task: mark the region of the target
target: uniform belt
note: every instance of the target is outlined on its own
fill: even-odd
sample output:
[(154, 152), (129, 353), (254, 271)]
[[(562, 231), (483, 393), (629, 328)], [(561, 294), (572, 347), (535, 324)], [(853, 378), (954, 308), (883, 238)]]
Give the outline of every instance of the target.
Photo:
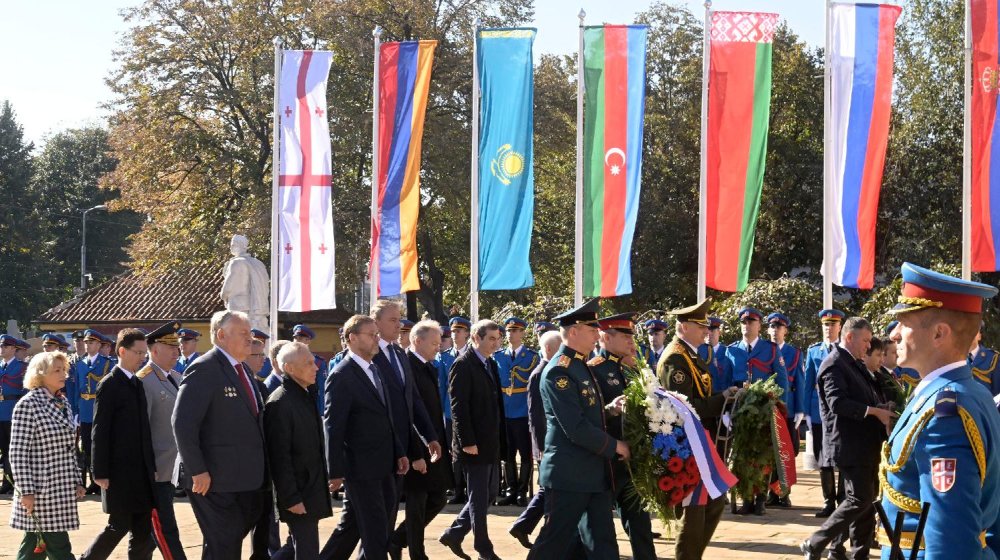
[[(914, 531), (901, 531), (899, 546), (905, 549), (913, 549), (913, 542), (916, 535)], [(877, 540), (880, 545), (891, 546), (891, 540), (882, 526), (877, 527)], [(986, 531), (984, 530), (979, 535), (979, 540), (983, 548), (987, 548), (986, 537)], [(922, 537), (919, 548), (924, 551), (925, 547), (925, 542)]]
[(86, 400), (92, 400), (96, 398), (96, 394), (80, 394), (80, 398)]
[(0, 394), (0, 401), (16, 401), (25, 395), (4, 395)]
[(510, 387), (506, 387), (502, 388), (502, 392), (508, 396), (512, 396), (514, 394), (527, 393), (527, 387), (520, 388)]

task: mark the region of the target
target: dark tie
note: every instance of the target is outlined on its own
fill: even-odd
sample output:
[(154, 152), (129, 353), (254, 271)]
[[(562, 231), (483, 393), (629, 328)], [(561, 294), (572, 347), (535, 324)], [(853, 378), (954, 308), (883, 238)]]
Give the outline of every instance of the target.
[(405, 386), (405, 378), (401, 367), (397, 357), (394, 344), (390, 344), (386, 347), (386, 351), (388, 354), (390, 359), (390, 363), (397, 375), (401, 383), (401, 384)]
[(373, 362), (369, 367), (376, 390), (380, 400), (384, 406), (385, 402), (385, 396), (383, 390), (383, 386), (381, 381), (379, 372), (377, 368)]
[(247, 397), (254, 415), (258, 415), (258, 410), (256, 400), (248, 379), (240, 362), (234, 365), (234, 366), (243, 385)]
[(170, 383), (175, 389), (179, 389), (177, 382), (174, 379), (170, 373), (165, 372), (167, 379)]

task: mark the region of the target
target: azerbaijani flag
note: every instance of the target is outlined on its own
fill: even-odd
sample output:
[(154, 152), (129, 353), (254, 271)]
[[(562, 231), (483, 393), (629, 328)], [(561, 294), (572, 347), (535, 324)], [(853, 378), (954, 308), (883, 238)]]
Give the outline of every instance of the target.
[(770, 13), (715, 11), (710, 13), (709, 31), (708, 112), (705, 157), (706, 189), (706, 286), (722, 291), (742, 291), (747, 285), (764, 172), (770, 108), (772, 42), (779, 15)]
[(831, 159), (831, 196), (834, 207), (826, 213), (826, 219), (832, 220), (833, 283), (844, 287), (871, 289), (874, 285), (874, 260), (877, 211), (889, 130), (893, 73), (895, 25), (902, 9), (895, 5), (834, 3), (830, 7), (831, 67), (831, 89), (830, 144), (826, 149), (826, 156)]
[(418, 290), (416, 233), (420, 202), (420, 165), (422, 136), (434, 53), (437, 41), (386, 42), (380, 45), (379, 59), (379, 127), (376, 145), (378, 150), (378, 193), (371, 226), (372, 233), (370, 271), (376, 298)]
[(973, 271), (987, 272), (1000, 270), (1000, 136), (1000, 130), (996, 122), (997, 118), (1000, 87), (1000, 41), (998, 0), (969, 0), (966, 8), (970, 10), (972, 39), (971, 144), (971, 267)]
[(584, 129), (583, 289), (585, 297), (611, 297), (631, 293), (631, 248), (639, 206), (645, 89), (645, 66), (647, 25), (603, 25), (584, 28)]

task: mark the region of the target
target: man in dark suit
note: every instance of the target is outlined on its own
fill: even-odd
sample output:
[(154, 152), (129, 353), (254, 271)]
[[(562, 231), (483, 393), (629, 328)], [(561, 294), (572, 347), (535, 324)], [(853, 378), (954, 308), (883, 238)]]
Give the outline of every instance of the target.
[[(408, 547), (411, 560), (428, 560), (424, 548), (424, 529), (446, 505), (446, 491), (454, 486), (450, 454), (446, 451), (443, 457), (434, 455), (424, 446), (418, 446), (421, 453), (410, 456), (411, 469), (404, 478), (405, 504), (405, 520), (398, 525), (390, 538), (390, 556), (395, 560), (401, 559), (401, 548)], [(435, 360), (440, 344), (442, 332), (440, 325), (433, 320), (424, 320), (415, 324), (409, 333), (411, 343), (406, 353), (417, 390), (435, 424), (437, 438), (443, 441), (445, 432), (444, 417), (440, 395), (437, 364)]]
[(893, 405), (885, 403), (876, 380), (859, 360), (867, 353), (872, 335), (871, 325), (864, 318), (852, 317), (844, 323), (841, 343), (835, 346), (821, 364), (819, 371), (819, 390), (824, 440), (823, 444), (824, 466), (837, 467), (843, 475), (846, 498), (816, 532), (800, 545), (807, 558), (818, 559), (825, 548), (831, 545), (830, 558), (847, 558), (844, 543), (849, 533), (852, 550), (850, 557), (856, 560), (867, 560), (875, 523), (873, 505), (881, 445), (887, 438), (886, 428), (896, 415), (891, 410)]
[(131, 560), (151, 558), (154, 547), (152, 536), (152, 511), (155, 504), (153, 489), (156, 465), (154, 457), (145, 395), (140, 379), (135, 375), (147, 353), (146, 334), (136, 329), (123, 329), (118, 334), (116, 347), (119, 362), (97, 387), (92, 439), (92, 466), (95, 482), (101, 488), (103, 510), (109, 514), (108, 523), (80, 558), (85, 559), (107, 559), (125, 534), (130, 533), (127, 557)]
[[(212, 316), (210, 327), (213, 348), (187, 367), (178, 394), (172, 418), (172, 423), (179, 454), (175, 477), (188, 491), (194, 513), (204, 538), (203, 559), (240, 560), (243, 540), (260, 517), (269, 492), (261, 411), (263, 406), (256, 384), (244, 363), (251, 351), (250, 319), (241, 312), (221, 311)], [(257, 550), (251, 558), (260, 557), (262, 553)]]
[[(398, 503), (396, 477), (404, 475), (409, 470), (409, 462), (401, 439), (394, 426), (391, 401), (385, 388), (385, 378), (371, 359), (378, 353), (377, 331), (374, 319), (356, 314), (348, 320), (344, 327), (349, 350), (347, 357), (336, 366), (327, 379), (325, 389), (326, 406), (324, 420), (330, 492), (346, 487), (343, 517), (353, 519), (350, 524), (357, 528), (361, 543), (361, 558), (379, 560), (387, 558), (389, 535)], [(327, 545), (335, 551), (342, 550), (345, 532), (335, 533)], [(320, 558), (328, 558), (330, 551), (324, 550)]]
[(501, 457), (506, 456), (506, 432), (503, 404), (496, 364), (492, 357), (501, 344), (500, 328), (494, 321), (481, 320), (472, 327), (472, 349), (456, 359), (449, 376), (449, 393), (451, 401), (453, 428), (452, 452), (457, 455), (466, 472), (469, 500), (451, 525), (438, 540), (459, 557), (466, 557), (460, 543), (471, 530), (474, 534), (474, 547), (480, 559), (493, 560), (497, 558), (488, 534), (487, 517), (489, 506), (495, 499), (498, 492), (499, 480), (498, 464)]
[(288, 525), (294, 547), (296, 560), (315, 560), (319, 553), (318, 521), (333, 514), (327, 489), (328, 479), (323, 448), (323, 431), (320, 417), (308, 388), (315, 383), (318, 368), (308, 346), (296, 341), (284, 346), (277, 357), (285, 374), (282, 385), (273, 392), (264, 408), (264, 426), (269, 462), (280, 520)]

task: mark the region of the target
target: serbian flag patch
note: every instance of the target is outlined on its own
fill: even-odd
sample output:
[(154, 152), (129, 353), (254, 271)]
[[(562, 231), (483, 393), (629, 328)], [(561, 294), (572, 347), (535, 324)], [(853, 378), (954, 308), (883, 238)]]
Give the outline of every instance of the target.
[(936, 458), (931, 460), (932, 474), (932, 484), (935, 490), (943, 493), (949, 491), (955, 484), (957, 460), (953, 458)]

